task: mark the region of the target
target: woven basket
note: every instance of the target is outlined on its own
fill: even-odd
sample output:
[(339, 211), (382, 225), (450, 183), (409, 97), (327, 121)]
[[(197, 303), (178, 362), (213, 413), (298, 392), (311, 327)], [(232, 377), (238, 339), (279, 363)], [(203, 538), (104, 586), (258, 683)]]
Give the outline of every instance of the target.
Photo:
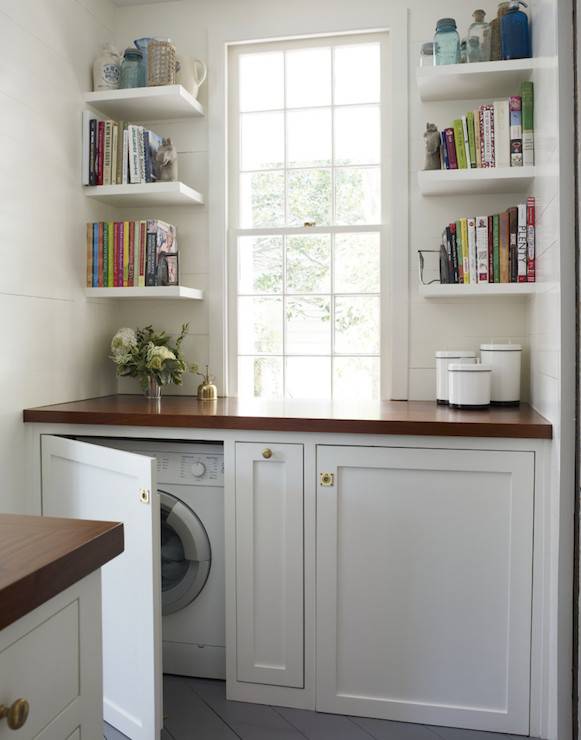
[(148, 77), (147, 82), (148, 86), (159, 86), (176, 84), (176, 49), (174, 44), (169, 40), (162, 40), (154, 39), (149, 43), (147, 52), (148, 62)]

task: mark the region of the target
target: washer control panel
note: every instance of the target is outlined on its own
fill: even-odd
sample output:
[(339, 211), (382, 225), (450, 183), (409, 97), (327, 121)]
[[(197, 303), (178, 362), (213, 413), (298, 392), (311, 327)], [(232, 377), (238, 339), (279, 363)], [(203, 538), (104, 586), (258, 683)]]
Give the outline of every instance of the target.
[(200, 484), (214, 486), (223, 486), (224, 472), (223, 454), (199, 453), (156, 453), (158, 483)]

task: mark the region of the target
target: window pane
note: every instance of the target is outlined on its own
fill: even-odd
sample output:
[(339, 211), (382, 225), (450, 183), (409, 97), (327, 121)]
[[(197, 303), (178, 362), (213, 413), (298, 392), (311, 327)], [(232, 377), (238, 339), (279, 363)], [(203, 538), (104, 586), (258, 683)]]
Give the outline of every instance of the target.
[(380, 48), (378, 43), (365, 44), (349, 45), (336, 47), (334, 51), (334, 79), (335, 95), (334, 100), (336, 105), (347, 104), (380, 102)]
[(240, 175), (240, 224), (242, 228), (282, 226), (284, 222), (284, 174), (280, 172), (257, 172), (259, 173), (244, 174)]
[(337, 234), (335, 238), (334, 265), (334, 285), (336, 293), (380, 293), (380, 235), (376, 233), (356, 233), (354, 234)]
[(289, 293), (330, 293), (330, 235), (303, 235), (287, 237), (286, 262), (286, 288)]
[(283, 237), (272, 236), (270, 237), (243, 237), (239, 239), (238, 258), (238, 290), (240, 294), (265, 293), (282, 293), (283, 253)]
[(249, 111), (282, 109), (284, 105), (284, 57), (283, 52), (260, 52), (262, 53), (242, 54), (239, 61), (240, 82), (239, 86), (240, 106), (240, 111)]
[(358, 224), (377, 224), (381, 222), (380, 194), (380, 167), (360, 168), (336, 168), (335, 220), (337, 224), (351, 225)]
[(311, 48), (286, 52), (286, 105), (290, 108), (321, 106), (329, 105), (331, 101), (331, 48)]
[(286, 396), (290, 398), (311, 399), (331, 398), (331, 358), (320, 358), (288, 357), (286, 361)]
[(238, 393), (239, 397), (279, 398), (283, 396), (283, 386), (282, 357), (239, 357), (238, 364)]
[(335, 357), (334, 362), (334, 378), (333, 397), (339, 399), (347, 399), (355, 397), (359, 400), (374, 400), (379, 398), (379, 371), (380, 365), (378, 357)]
[(367, 106), (363, 107), (335, 108), (335, 164), (376, 164), (380, 162), (380, 123), (379, 106)]
[(288, 224), (293, 225), (303, 225), (306, 221), (314, 222), (318, 225), (329, 225), (331, 218), (331, 172), (327, 169), (316, 169), (312, 170), (298, 170), (290, 171), (288, 175)]
[(379, 353), (380, 337), (379, 306), (379, 297), (336, 297), (335, 302), (335, 351), (344, 354), (351, 354), (355, 353), (372, 354)]
[(241, 116), (241, 170), (255, 170), (275, 168), (282, 168), (284, 164), (284, 114), (280, 111), (275, 113), (257, 113), (245, 114)]
[(327, 165), (331, 163), (332, 150), (331, 143), (331, 109), (314, 109), (310, 110), (289, 112), (287, 116), (287, 155), (289, 167)]
[(325, 354), (330, 352), (331, 344), (330, 319), (330, 298), (317, 296), (306, 298), (289, 298), (286, 302), (286, 353), (293, 354)]
[(282, 299), (275, 297), (240, 297), (238, 303), (238, 353), (243, 354), (282, 354)]

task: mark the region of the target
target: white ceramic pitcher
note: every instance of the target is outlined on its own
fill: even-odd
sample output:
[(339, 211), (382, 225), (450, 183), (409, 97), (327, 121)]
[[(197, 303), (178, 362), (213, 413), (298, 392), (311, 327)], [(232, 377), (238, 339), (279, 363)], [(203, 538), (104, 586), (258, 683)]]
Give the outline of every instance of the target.
[(206, 79), (207, 75), (207, 66), (199, 59), (179, 55), (177, 58), (176, 82), (181, 85), (197, 99), (199, 89)]

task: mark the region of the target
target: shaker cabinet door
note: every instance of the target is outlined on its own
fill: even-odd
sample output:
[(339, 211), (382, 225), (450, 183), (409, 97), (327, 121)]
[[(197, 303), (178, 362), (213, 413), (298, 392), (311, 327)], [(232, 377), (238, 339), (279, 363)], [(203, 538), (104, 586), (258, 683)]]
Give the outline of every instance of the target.
[(528, 452), (319, 446), (317, 456), (317, 708), (321, 711), (528, 735), (529, 711), (534, 473), (534, 454)]
[(304, 610), (303, 604), (303, 446), (299, 444), (274, 444), (236, 443), (236, 611), (237, 681), (301, 688), (304, 684), (303, 665)]

